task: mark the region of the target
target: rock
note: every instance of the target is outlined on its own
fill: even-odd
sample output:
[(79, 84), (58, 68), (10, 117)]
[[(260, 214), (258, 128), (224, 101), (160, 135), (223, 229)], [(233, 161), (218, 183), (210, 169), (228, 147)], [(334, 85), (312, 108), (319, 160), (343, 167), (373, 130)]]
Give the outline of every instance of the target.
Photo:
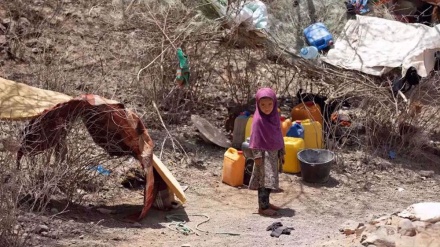
[(422, 247), (440, 247), (440, 236), (437, 231), (433, 232), (423, 232), (419, 234), (418, 234), (414, 237), (413, 238), (415, 239), (414, 244), (413, 246)]
[(399, 217), (395, 215), (392, 215), (388, 223), (390, 224), (388, 225), (391, 225), (398, 226), (400, 221), (402, 218)]
[(428, 225), (429, 227), (430, 223), (421, 221), (414, 221), (416, 222), (412, 222), (412, 223), (418, 233), (419, 232), (424, 231), (427, 227)]
[(350, 235), (355, 233), (357, 228), (358, 229), (361, 226), (363, 226), (363, 223), (359, 223), (352, 220), (347, 220), (349, 221), (344, 222), (341, 226), (339, 230), (345, 234), (346, 235)]
[(181, 245), (181, 247), (191, 247), (191, 245), (189, 244), (185, 244)]
[(370, 224), (377, 225), (385, 225), (388, 221), (390, 217), (388, 216), (382, 216), (382, 217), (375, 219), (373, 219), (370, 223)]
[(49, 231), (49, 227), (46, 225), (39, 225), (35, 228), (35, 232), (38, 233), (47, 232)]
[(377, 246), (386, 247), (396, 247), (396, 239), (395, 230), (393, 227), (389, 226), (380, 226), (376, 231), (365, 236), (361, 243), (365, 246), (372, 244)]
[(412, 223), (411, 220), (407, 219), (401, 219), (398, 225), (398, 230), (401, 235), (405, 236), (409, 236), (411, 237), (416, 235), (416, 229)]
[(361, 236), (362, 236), (362, 234), (366, 229), (368, 227), (364, 226), (361, 226), (355, 230), (356, 236), (357, 238)]
[(396, 247), (414, 247), (418, 245), (415, 245), (415, 237), (401, 236), (396, 241)]
[(429, 178), (434, 176), (435, 174), (435, 172), (431, 170), (421, 170), (423, 171), (419, 171), (419, 175), (423, 177)]

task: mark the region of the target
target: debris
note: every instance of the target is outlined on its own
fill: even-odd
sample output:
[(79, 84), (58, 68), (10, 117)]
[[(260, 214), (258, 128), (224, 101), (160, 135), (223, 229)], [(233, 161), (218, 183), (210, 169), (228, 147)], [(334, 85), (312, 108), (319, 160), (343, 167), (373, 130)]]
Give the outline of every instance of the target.
[(191, 120), (194, 125), (199, 131), (201, 134), (202, 139), (206, 141), (211, 142), (221, 147), (227, 148), (231, 147), (231, 143), (218, 128), (215, 128), (210, 122), (203, 118), (197, 115), (191, 115)]
[(290, 235), (291, 231), (295, 229), (292, 227), (284, 227), (281, 222), (274, 222), (266, 228), (266, 231), (272, 231), (270, 235), (272, 237), (278, 237), (283, 234)]
[(339, 230), (346, 235), (350, 235), (356, 233), (356, 230), (360, 227), (364, 226), (364, 224), (363, 223), (359, 223), (352, 220), (348, 220), (342, 224)]
[(49, 227), (47, 225), (41, 224), (43, 225), (39, 225), (35, 228), (35, 232), (38, 233), (47, 232), (49, 231)]
[(36, 53), (40, 53), (43, 51), (39, 48), (33, 48), (31, 49), (32, 53), (38, 54)]
[(99, 163), (99, 165), (91, 167), (89, 170), (92, 170), (97, 171), (98, 174), (101, 174), (106, 176), (110, 175), (111, 171), (107, 169), (106, 169), (101, 165)]
[(423, 171), (419, 171), (420, 176), (424, 177), (429, 178), (433, 177), (435, 174), (435, 172), (431, 170), (421, 170)]
[(390, 152), (389, 150), (389, 158), (392, 159), (396, 159), (397, 155), (396, 152), (391, 150)]
[(398, 188), (399, 193), (400, 192), (402, 192), (406, 189), (402, 188)]

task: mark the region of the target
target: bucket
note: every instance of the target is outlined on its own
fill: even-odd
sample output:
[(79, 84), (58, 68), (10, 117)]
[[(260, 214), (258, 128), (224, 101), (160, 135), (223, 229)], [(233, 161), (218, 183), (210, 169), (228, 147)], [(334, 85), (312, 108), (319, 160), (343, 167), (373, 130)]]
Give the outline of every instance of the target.
[(330, 172), (331, 166), (335, 158), (335, 154), (331, 151), (323, 149), (305, 149), (300, 151), (297, 155), (300, 162), (302, 179), (306, 182), (313, 183), (324, 183), (328, 181)]

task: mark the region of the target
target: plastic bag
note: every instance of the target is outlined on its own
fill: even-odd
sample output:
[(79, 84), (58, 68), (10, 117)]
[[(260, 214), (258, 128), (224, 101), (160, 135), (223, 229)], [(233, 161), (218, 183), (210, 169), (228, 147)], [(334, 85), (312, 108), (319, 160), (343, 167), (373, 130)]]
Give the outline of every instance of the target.
[(245, 4), (240, 7), (241, 8), (239, 13), (234, 18), (234, 22), (238, 25), (243, 24), (241, 23), (247, 22), (251, 30), (252, 29), (268, 29), (268, 23), (269, 25), (268, 18), (267, 9), (266, 5), (262, 2), (258, 0), (257, 1), (253, 1)]

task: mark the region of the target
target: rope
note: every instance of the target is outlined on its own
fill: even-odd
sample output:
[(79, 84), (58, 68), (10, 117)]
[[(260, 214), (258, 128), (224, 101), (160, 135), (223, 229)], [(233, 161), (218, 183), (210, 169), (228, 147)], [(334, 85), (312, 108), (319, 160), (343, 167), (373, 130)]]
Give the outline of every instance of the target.
[(233, 236), (237, 236), (241, 235), (239, 233), (219, 232), (213, 232), (202, 230), (198, 227), (201, 225), (210, 221), (210, 217), (206, 215), (202, 214), (193, 214), (189, 215), (183, 214), (172, 214), (166, 216), (166, 219), (172, 222), (167, 224), (167, 227), (172, 230), (178, 232), (180, 232), (185, 235), (196, 234), (197, 236), (201, 235), (195, 231), (190, 227), (188, 226), (186, 221), (179, 217), (180, 216), (196, 216), (203, 217), (207, 218), (203, 221), (197, 224), (195, 229), (200, 232), (206, 233), (219, 234), (223, 234)]

